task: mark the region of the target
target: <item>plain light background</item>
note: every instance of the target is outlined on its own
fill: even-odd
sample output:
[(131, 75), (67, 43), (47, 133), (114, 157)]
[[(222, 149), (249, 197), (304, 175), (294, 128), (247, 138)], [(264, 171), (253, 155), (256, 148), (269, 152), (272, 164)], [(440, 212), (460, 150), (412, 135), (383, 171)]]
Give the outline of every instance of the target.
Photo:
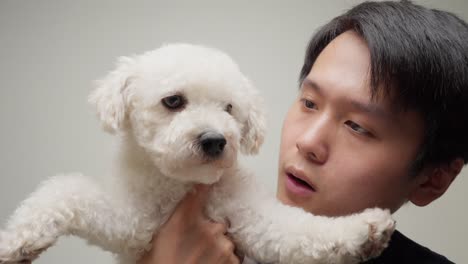
[[(0, 4), (0, 103), (1, 130), (0, 134), (0, 220), (2, 225), (15, 208), (45, 178), (59, 173), (78, 171), (91, 175), (106, 173), (113, 153), (113, 137), (102, 131), (86, 98), (92, 87), (92, 81), (101, 77), (114, 67), (117, 56), (137, 54), (170, 42), (186, 42), (210, 45), (221, 49), (230, 54), (261, 91), (268, 106), (268, 134), (260, 155), (244, 160), (256, 173), (264, 184), (274, 193), (276, 184), (276, 168), (281, 124), (288, 107), (296, 94), (298, 76), (307, 42), (316, 28), (360, 1), (350, 0), (290, 1), (64, 1), (42, 1), (2, 0)], [(468, 236), (468, 224), (467, 201), (468, 177), (466, 169), (457, 179), (447, 194), (426, 208), (418, 208), (408, 204), (396, 214), (398, 229), (418, 242), (431, 248), (458, 263), (468, 263), (468, 253), (464, 238)], [(35, 263), (42, 264), (71, 263), (112, 263), (112, 256), (75, 238), (61, 238), (57, 246), (50, 249)], [(454, 12), (468, 20), (468, 2), (464, 0), (442, 1), (432, 0), (416, 2)]]

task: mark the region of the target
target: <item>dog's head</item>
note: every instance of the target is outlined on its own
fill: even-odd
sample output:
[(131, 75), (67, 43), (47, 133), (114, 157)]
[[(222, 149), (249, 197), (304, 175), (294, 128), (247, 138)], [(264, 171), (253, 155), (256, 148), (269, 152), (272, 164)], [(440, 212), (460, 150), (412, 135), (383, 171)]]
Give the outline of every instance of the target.
[(265, 125), (262, 103), (257, 91), (250, 82), (241, 72), (235, 62), (227, 55), (215, 49), (186, 44), (172, 44), (137, 56), (120, 58), (116, 69), (101, 80), (88, 99), (96, 106), (99, 118), (107, 131), (114, 133), (121, 133), (131, 137), (143, 148), (158, 168), (166, 175), (185, 181), (212, 183), (218, 180), (224, 169), (231, 166), (236, 161), (238, 149), (245, 154), (256, 154), (263, 140)]

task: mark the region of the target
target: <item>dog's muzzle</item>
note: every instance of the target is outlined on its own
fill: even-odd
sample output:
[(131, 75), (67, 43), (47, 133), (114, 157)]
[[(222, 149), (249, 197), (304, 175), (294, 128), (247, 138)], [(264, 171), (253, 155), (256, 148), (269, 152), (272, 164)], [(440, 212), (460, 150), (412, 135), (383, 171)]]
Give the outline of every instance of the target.
[(214, 132), (206, 132), (202, 134), (201, 133), (199, 140), (204, 154), (212, 158), (215, 158), (220, 156), (223, 152), (225, 146), (227, 142), (225, 138), (222, 134)]

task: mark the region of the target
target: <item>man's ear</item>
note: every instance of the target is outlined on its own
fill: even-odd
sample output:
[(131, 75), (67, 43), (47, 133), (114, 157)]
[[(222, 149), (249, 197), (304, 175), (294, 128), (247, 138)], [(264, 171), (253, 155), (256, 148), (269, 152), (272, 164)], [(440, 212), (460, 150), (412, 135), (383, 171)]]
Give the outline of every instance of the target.
[(447, 164), (439, 165), (435, 167), (425, 168), (418, 177), (416, 184), (417, 184), (412, 192), (409, 197), (409, 201), (418, 206), (425, 206), (429, 204), (443, 195), (449, 187), (453, 181), (460, 172), (464, 166), (464, 162), (462, 158), (458, 158)]
[(134, 59), (127, 57), (120, 57), (118, 60), (116, 69), (111, 72), (105, 77), (103, 79), (96, 82), (96, 87), (90, 94), (88, 99), (90, 103), (96, 107), (97, 113), (103, 127), (107, 132), (114, 133), (118, 131), (122, 131), (125, 127), (127, 122), (127, 109), (124, 91), (128, 87), (134, 72)]

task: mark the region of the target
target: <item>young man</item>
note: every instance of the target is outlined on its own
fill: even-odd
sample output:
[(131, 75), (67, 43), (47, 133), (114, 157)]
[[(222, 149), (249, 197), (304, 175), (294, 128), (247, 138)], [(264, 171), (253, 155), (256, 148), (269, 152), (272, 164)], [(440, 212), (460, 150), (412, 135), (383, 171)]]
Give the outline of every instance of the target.
[[(280, 150), (277, 197), (283, 203), (303, 208), (311, 213), (330, 216), (343, 215), (361, 211), (366, 208), (377, 206), (395, 211), (408, 201), (420, 206), (425, 206), (443, 195), (468, 159), (468, 119), (468, 25), (450, 13), (425, 8), (406, 1), (394, 2), (363, 3), (331, 21), (317, 32), (310, 42), (300, 76), (299, 96), (290, 109), (284, 122)], [(154, 238), (154, 248), (140, 263), (240, 263), (234, 252), (234, 245), (226, 235), (226, 225), (210, 222), (202, 213), (208, 187), (202, 186), (197, 194), (190, 194), (184, 199), (161, 231)], [(411, 241), (396, 231), (389, 246), (382, 255), (368, 263), (452, 263), (445, 258)]]

